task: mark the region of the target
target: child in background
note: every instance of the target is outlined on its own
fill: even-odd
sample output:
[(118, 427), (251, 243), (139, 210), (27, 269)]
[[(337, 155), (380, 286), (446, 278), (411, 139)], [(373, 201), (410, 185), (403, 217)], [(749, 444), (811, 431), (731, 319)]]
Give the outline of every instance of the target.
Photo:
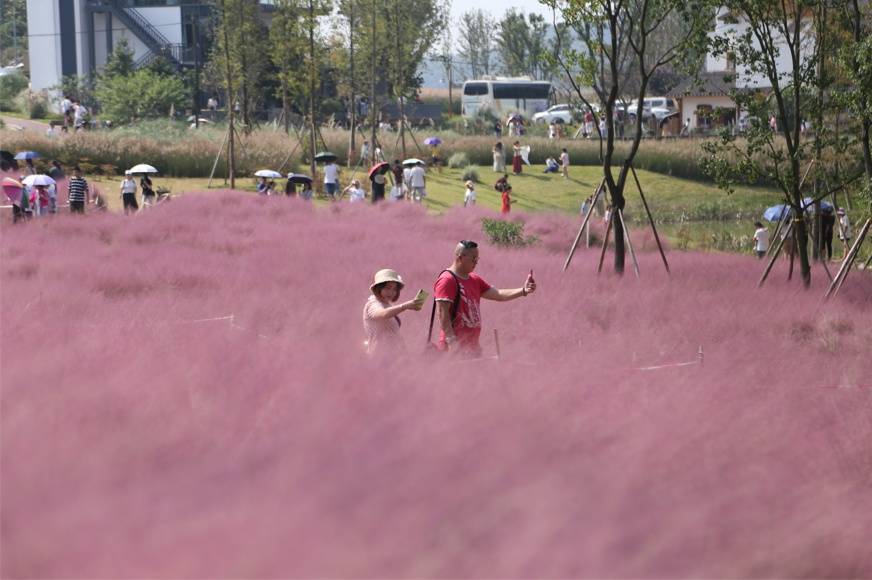
[(474, 187), (474, 181), (469, 180), (465, 182), (466, 189), (464, 199), (464, 207), (474, 206), (476, 201), (476, 193)]
[(557, 173), (560, 167), (557, 161), (552, 156), (546, 159), (544, 174), (545, 173)]
[(562, 173), (564, 178), (568, 178), (568, 173), (569, 165), (570, 161), (568, 152), (566, 148), (563, 148), (560, 157), (560, 161), (562, 168)]
[(768, 229), (760, 222), (758, 221), (754, 224), (756, 229), (753, 238), (755, 246), (755, 249), (758, 259), (762, 259), (768, 250), (769, 246), (769, 234)]
[(502, 191), (502, 202), (501, 213), (505, 214), (510, 213), (511, 209), (511, 195), (512, 187), (507, 185)]

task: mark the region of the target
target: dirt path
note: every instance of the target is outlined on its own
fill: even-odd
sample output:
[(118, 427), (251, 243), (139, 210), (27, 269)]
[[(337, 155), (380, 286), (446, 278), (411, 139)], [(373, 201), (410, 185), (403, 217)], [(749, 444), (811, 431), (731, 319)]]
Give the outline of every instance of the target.
[(3, 120), (7, 129), (12, 130), (18, 130), (37, 131), (44, 134), (49, 128), (49, 124), (46, 122), (36, 120), (24, 119), (8, 116), (0, 116)]

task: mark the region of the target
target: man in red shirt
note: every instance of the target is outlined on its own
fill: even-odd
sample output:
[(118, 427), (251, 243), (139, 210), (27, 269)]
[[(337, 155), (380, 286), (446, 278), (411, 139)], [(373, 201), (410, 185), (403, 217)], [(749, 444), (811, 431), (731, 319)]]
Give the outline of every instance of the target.
[(434, 295), (440, 328), (439, 349), (466, 353), (472, 356), (481, 356), (479, 340), (481, 327), (480, 298), (497, 301), (507, 301), (522, 297), (535, 291), (536, 284), (530, 273), (523, 287), (512, 289), (498, 289), (491, 286), (473, 271), (478, 263), (479, 253), (477, 242), (462, 240), (455, 248), (453, 264), (438, 277), (434, 287)]

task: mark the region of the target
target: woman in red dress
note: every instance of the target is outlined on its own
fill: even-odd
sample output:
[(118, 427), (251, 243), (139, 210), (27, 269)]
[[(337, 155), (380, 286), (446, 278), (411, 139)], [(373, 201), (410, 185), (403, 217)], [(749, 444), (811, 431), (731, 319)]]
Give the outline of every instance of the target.
[(502, 198), (502, 202), (501, 213), (506, 214), (510, 212), (511, 208), (511, 193), (512, 189), (511, 186), (507, 186), (502, 192), (501, 196)]
[(515, 141), (513, 145), (513, 172), (516, 176), (522, 172), (522, 166), (521, 147), (519, 141)]

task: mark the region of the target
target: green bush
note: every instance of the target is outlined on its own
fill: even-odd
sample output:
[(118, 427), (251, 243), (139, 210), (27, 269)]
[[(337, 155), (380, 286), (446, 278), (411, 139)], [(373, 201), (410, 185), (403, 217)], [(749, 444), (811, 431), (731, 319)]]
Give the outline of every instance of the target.
[(469, 157), (463, 152), (456, 152), (449, 157), (448, 162), (448, 167), (453, 168), (461, 168), (466, 167), (470, 164)]
[(482, 230), (492, 244), (513, 247), (522, 247), (532, 245), (538, 241), (537, 236), (524, 236), (524, 224), (521, 222), (513, 222), (486, 218), (482, 218)]
[(48, 107), (47, 98), (42, 95), (34, 93), (29, 93), (27, 100), (27, 111), (30, 119), (44, 119), (48, 114)]
[(12, 111), (16, 110), (15, 104), (15, 100), (18, 95), (27, 88), (28, 84), (27, 78), (23, 74), (17, 73), (0, 77), (0, 111)]
[(464, 182), (468, 180), (476, 183), (480, 182), (479, 168), (474, 165), (469, 165), (465, 167), (460, 180), (464, 181)]
[(105, 117), (117, 124), (129, 123), (135, 120), (168, 116), (173, 109), (183, 109), (189, 100), (189, 89), (181, 78), (157, 75), (150, 70), (142, 69), (128, 76), (119, 75), (100, 79), (97, 84), (96, 95)]

